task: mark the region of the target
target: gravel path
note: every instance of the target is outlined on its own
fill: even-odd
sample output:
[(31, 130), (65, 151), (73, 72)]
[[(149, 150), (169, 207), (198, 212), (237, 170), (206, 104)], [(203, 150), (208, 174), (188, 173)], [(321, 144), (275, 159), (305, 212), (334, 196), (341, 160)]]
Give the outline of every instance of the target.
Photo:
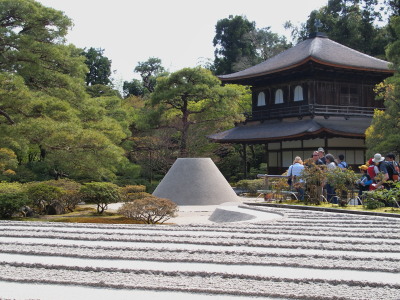
[(30, 298), (53, 299), (52, 286), (66, 294), (80, 288), (88, 293), (81, 293), (82, 299), (91, 299), (89, 291), (102, 289), (105, 295), (112, 290), (114, 299), (125, 299), (128, 291), (146, 297), (155, 293), (161, 297), (182, 295), (186, 297), (227, 299), (231, 298), (308, 299), (400, 299), (400, 219), (309, 211), (288, 210), (280, 208), (247, 207), (251, 215), (252, 209), (282, 216), (271, 221), (214, 224), (166, 225), (162, 226), (77, 224), (0, 221), (0, 299), (26, 299)]

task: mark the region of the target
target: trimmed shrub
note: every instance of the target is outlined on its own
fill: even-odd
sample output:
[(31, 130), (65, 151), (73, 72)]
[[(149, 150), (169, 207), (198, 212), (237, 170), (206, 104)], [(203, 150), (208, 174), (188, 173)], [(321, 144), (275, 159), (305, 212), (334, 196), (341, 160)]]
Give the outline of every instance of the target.
[(26, 194), (21, 192), (13, 192), (11, 193), (0, 193), (0, 217), (3, 218), (10, 218), (16, 213), (20, 211), (24, 206), (28, 205), (29, 201), (29, 200)]
[(23, 185), (20, 183), (15, 182), (11, 183), (5, 182), (0, 182), (0, 193), (16, 193), (23, 192)]
[(258, 189), (259, 190), (264, 188), (264, 179), (257, 179), (253, 180), (239, 180), (241, 181), (237, 182), (236, 187), (250, 193), (256, 193)]
[(175, 217), (178, 210), (177, 204), (168, 199), (155, 197), (156, 196), (149, 196), (142, 199), (135, 200), (134, 202), (125, 203), (118, 211), (118, 213), (126, 217), (137, 221), (141, 221), (147, 224), (163, 223), (168, 220), (172, 217)]
[[(61, 179), (57, 180), (50, 180), (43, 182), (48, 185), (60, 188), (64, 193), (58, 200), (57, 206), (63, 207), (63, 210), (73, 212), (77, 204), (81, 201), (79, 191), (82, 185), (79, 183), (69, 179)], [(53, 206), (56, 206), (55, 202)]]
[(58, 187), (66, 191), (79, 191), (81, 187), (81, 184), (72, 180), (68, 179), (60, 179), (58, 180), (50, 180), (42, 182), (44, 183), (51, 186)]
[(97, 212), (101, 214), (108, 208), (108, 204), (113, 203), (120, 202), (121, 198), (118, 186), (112, 183), (106, 182), (90, 182), (92, 183), (87, 183), (82, 186), (80, 190), (81, 199), (87, 202), (97, 204)]
[(150, 196), (151, 196), (151, 194), (146, 192), (139, 192), (137, 193), (131, 193), (124, 195), (124, 199), (123, 197), (124, 202), (130, 202)]
[(389, 190), (385, 189), (378, 189), (373, 191), (369, 191), (364, 193), (365, 197), (364, 201), (364, 206), (368, 209), (373, 209), (386, 206), (391, 206), (392, 208), (396, 207), (398, 208), (399, 204), (398, 199), (400, 199), (400, 183), (396, 183), (393, 188)]
[(371, 210), (383, 207), (386, 205), (384, 203), (378, 200), (371, 198), (366, 198), (363, 203), (363, 206), (367, 209), (371, 209)]
[(142, 185), (127, 185), (121, 188), (124, 191), (122, 192), (129, 193), (134, 193), (145, 192), (146, 190), (146, 186)]
[(327, 171), (327, 182), (331, 184), (334, 187), (336, 195), (340, 197), (339, 205), (343, 207), (347, 206), (347, 194), (350, 193), (354, 189), (355, 183), (359, 177), (353, 170), (349, 169), (342, 169), (338, 167), (330, 171)]
[(120, 187), (121, 197), (122, 201), (126, 202), (130, 202), (139, 199), (149, 196), (150, 194), (145, 192), (146, 190), (146, 186), (142, 185), (128, 185), (121, 188)]
[(29, 183), (26, 192), (28, 197), (31, 201), (33, 207), (32, 207), (35, 212), (39, 214), (59, 214), (64, 213), (64, 208), (60, 204), (60, 199), (65, 193), (61, 188), (49, 185), (45, 183)]

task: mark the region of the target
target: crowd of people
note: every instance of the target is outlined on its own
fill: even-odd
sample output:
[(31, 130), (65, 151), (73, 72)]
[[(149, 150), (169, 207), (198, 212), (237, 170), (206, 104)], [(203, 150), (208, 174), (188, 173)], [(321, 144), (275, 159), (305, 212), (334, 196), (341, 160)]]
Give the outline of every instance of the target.
[[(363, 192), (382, 188), (389, 189), (392, 187), (395, 182), (399, 181), (399, 163), (395, 161), (396, 156), (392, 153), (388, 153), (386, 156), (382, 156), (380, 153), (376, 153), (373, 158), (370, 158), (364, 165), (358, 166), (362, 176), (357, 182), (359, 189), (359, 196), (362, 196)], [(326, 154), (322, 147), (312, 153), (312, 161), (316, 166), (325, 165), (328, 172), (337, 168), (346, 169), (349, 167), (343, 154), (339, 154), (336, 159), (332, 154)], [(289, 167), (287, 172), (289, 179), (288, 183), (298, 192), (299, 200), (304, 200), (304, 187), (305, 183), (301, 176), (305, 167), (301, 157), (297, 156), (294, 160), (292, 165)], [(322, 185), (326, 192), (328, 202), (331, 202), (335, 196), (335, 191), (334, 187), (331, 183), (327, 182)]]
[(370, 158), (366, 164), (359, 167), (363, 175), (358, 183), (360, 187), (360, 194), (364, 191), (374, 190), (376, 189), (383, 188), (390, 189), (395, 182), (399, 181), (399, 164), (395, 160), (395, 155), (392, 153), (388, 153), (384, 158), (380, 153), (376, 153), (373, 158)]

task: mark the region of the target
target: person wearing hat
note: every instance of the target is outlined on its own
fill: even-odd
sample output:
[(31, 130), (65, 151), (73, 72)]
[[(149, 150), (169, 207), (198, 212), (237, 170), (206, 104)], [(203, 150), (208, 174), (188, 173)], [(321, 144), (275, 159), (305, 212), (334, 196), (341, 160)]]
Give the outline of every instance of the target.
[(325, 166), (326, 163), (325, 152), (323, 148), (321, 146), (319, 149), (318, 147), (319, 158)]
[(357, 184), (359, 188), (359, 196), (362, 197), (362, 193), (365, 191), (371, 190), (370, 189), (371, 185), (372, 185), (373, 181), (369, 175), (367, 171), (368, 170), (368, 166), (366, 165), (363, 165), (359, 166), (359, 168), (362, 173), (361, 179), (357, 181)]
[(387, 165), (384, 161), (385, 159), (380, 153), (376, 153), (373, 158), (372, 161), (378, 168), (380, 173), (384, 174), (383, 175), (383, 179), (376, 183), (375, 188), (377, 189), (381, 187), (382, 186), (387, 189), (390, 189), (390, 186), (386, 183), (390, 178), (389, 179), (389, 174), (387, 169)]

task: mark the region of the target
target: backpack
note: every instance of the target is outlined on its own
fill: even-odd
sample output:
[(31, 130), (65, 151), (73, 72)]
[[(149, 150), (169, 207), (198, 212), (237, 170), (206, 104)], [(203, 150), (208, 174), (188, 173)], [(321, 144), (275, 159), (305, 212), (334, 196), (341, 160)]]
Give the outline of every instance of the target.
[(389, 180), (393, 180), (393, 175), (396, 173), (395, 168), (393, 163), (388, 161), (384, 161), (383, 163), (385, 163), (389, 178)]

